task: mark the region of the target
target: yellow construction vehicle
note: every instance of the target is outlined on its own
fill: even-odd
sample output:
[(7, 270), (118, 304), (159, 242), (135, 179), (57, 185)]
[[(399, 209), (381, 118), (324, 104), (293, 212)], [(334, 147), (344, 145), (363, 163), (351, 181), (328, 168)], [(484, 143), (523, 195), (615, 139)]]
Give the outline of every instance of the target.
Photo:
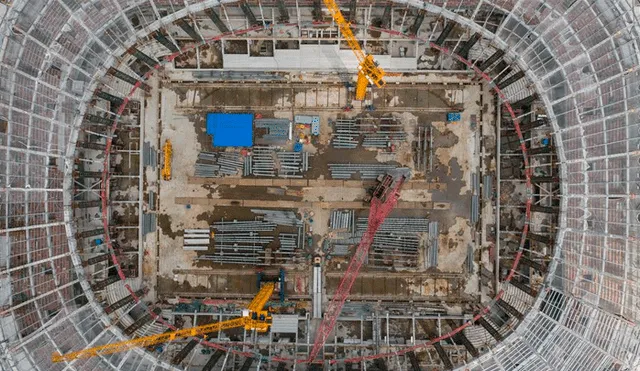
[(340, 30), (342, 35), (356, 56), (359, 62), (358, 69), (358, 76), (356, 86), (355, 99), (360, 101), (365, 99), (366, 89), (369, 83), (376, 85), (377, 87), (381, 87), (385, 85), (383, 78), (386, 74), (384, 70), (378, 66), (371, 54), (365, 54), (361, 47), (359, 42), (352, 32), (349, 22), (345, 20), (335, 0), (323, 0), (325, 5), (329, 11)]
[(243, 310), (242, 317), (220, 322), (154, 335), (141, 337), (125, 341), (103, 345), (65, 354), (54, 353), (52, 356), (52, 362), (70, 361), (76, 359), (116, 353), (129, 350), (138, 347), (147, 347), (171, 341), (180, 338), (185, 338), (195, 336), (200, 336), (206, 339), (208, 334), (215, 333), (222, 330), (234, 328), (243, 327), (247, 330), (255, 330), (258, 332), (268, 332), (272, 318), (270, 313), (263, 308), (275, 290), (275, 282), (268, 282), (263, 285), (258, 293), (245, 310)]
[(161, 173), (163, 180), (171, 180), (171, 176), (172, 154), (172, 146), (171, 141), (167, 138), (163, 147), (164, 158), (164, 162), (163, 167)]

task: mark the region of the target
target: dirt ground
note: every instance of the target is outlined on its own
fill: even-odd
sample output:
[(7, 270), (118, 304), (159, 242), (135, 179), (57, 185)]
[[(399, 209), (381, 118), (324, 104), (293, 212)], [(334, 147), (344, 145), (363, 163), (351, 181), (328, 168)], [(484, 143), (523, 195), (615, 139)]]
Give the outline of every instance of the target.
[[(268, 192), (274, 187), (206, 184), (190, 184), (187, 179), (194, 174), (194, 164), (200, 151), (214, 151), (211, 139), (205, 132), (205, 113), (219, 110), (252, 112), (267, 117), (292, 118), (296, 114), (318, 114), (321, 118), (321, 134), (303, 149), (311, 153), (309, 170), (305, 175), (306, 179), (330, 179), (328, 163), (387, 163), (412, 168), (416, 181), (444, 183), (443, 189), (409, 189), (402, 193), (402, 201), (444, 202), (451, 206), (444, 210), (396, 210), (391, 215), (402, 217), (423, 217), (439, 223), (439, 263), (436, 269), (416, 269), (413, 273), (386, 271), (366, 265), (354, 288), (352, 298), (441, 301), (455, 303), (476, 300), (474, 291), (465, 292), (467, 247), (476, 244), (470, 218), (471, 190), (471, 173), (478, 171), (477, 131), (467, 123), (471, 114), (478, 115), (480, 108), (477, 102), (481, 89), (476, 85), (458, 86), (454, 89), (439, 85), (406, 88), (390, 86), (374, 91), (372, 103), (379, 109), (371, 112), (343, 112), (339, 109), (347, 102), (348, 90), (339, 85), (272, 87), (247, 84), (225, 88), (181, 86), (175, 83), (161, 89), (159, 142), (170, 139), (174, 148), (172, 180), (159, 182), (158, 237), (155, 265), (147, 264), (145, 274), (157, 275), (157, 292), (160, 297), (176, 295), (225, 298), (250, 298), (255, 292), (255, 265), (216, 264), (194, 260), (199, 253), (183, 250), (183, 229), (207, 228), (218, 220), (248, 220), (256, 218), (247, 208), (176, 204), (176, 197), (200, 197), (214, 199), (327, 202), (332, 201), (361, 201), (367, 191), (363, 188), (309, 187), (286, 186), (284, 196)], [(330, 144), (332, 129), (328, 122), (340, 117), (351, 117), (365, 115), (373, 117), (394, 116), (403, 123), (408, 138), (392, 154), (379, 150), (363, 149), (333, 149)], [(308, 221), (308, 230), (312, 230), (313, 246), (300, 253), (302, 259), (286, 268), (291, 278), (287, 283), (288, 294), (302, 299), (309, 297), (312, 258), (321, 250), (321, 242), (327, 236), (330, 210), (319, 208), (307, 210), (296, 210), (301, 214), (313, 214), (313, 222)], [(433, 171), (427, 173), (415, 171), (412, 150), (418, 124), (433, 127)], [(327, 298), (335, 289), (349, 260), (345, 259), (325, 266), (327, 276), (325, 287)], [(462, 112), (462, 122), (453, 124), (444, 122), (447, 110)], [(386, 277), (380, 282), (380, 272)]]

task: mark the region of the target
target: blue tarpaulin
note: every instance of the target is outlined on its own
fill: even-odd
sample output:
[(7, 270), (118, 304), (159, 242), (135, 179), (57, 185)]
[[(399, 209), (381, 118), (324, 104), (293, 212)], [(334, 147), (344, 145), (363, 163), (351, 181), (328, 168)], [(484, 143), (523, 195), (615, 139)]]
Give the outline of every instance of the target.
[(238, 114), (216, 113), (207, 113), (206, 124), (206, 133), (213, 136), (213, 147), (251, 147), (253, 144), (253, 114)]
[(452, 112), (447, 114), (447, 121), (451, 122), (460, 121), (461, 119), (461, 114), (457, 112)]

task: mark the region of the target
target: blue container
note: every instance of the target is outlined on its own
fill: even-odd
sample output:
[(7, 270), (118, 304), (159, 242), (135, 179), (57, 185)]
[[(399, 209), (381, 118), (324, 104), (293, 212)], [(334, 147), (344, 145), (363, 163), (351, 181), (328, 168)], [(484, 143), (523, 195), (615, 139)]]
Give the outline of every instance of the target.
[(298, 142), (294, 144), (294, 152), (301, 152), (303, 148), (303, 144)]
[(461, 114), (457, 112), (450, 112), (452, 113), (447, 113), (447, 121), (452, 122), (461, 120)]

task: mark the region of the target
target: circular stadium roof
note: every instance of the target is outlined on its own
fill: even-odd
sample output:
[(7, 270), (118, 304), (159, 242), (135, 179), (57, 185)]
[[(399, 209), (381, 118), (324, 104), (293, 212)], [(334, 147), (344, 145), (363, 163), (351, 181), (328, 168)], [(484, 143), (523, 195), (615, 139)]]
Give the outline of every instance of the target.
[[(640, 4), (629, 0), (565, 1), (439, 1), (426, 3), (412, 0), (393, 2), (397, 6), (411, 6), (463, 27), (482, 40), (463, 56), (459, 48), (449, 49), (437, 44), (438, 33), (410, 35), (407, 29), (390, 29), (424, 43), (462, 63), (495, 88), (494, 78), (502, 72), (484, 70), (470, 60), (485, 59), (496, 54), (526, 78), (504, 90), (496, 89), (517, 127), (519, 118), (509, 105), (532, 96), (543, 103), (555, 136), (561, 183), (559, 229), (544, 283), (534, 298), (516, 296), (509, 273), (498, 295), (478, 316), (486, 314), (499, 298), (507, 298), (525, 316), (503, 340), (463, 367), (470, 370), (626, 370), (640, 369), (640, 288), (640, 201), (636, 196), (640, 187)], [(126, 339), (96, 299), (85, 274), (85, 261), (75, 242), (79, 233), (72, 212), (77, 137), (90, 108), (100, 91), (121, 100), (123, 109), (129, 98), (141, 94), (141, 84), (116, 83), (105, 77), (135, 59), (149, 59), (141, 81), (181, 53), (163, 46), (160, 29), (219, 5), (220, 1), (172, 0), (44, 0), (40, 1), (0, 0), (0, 125), (2, 190), (0, 248), (0, 365), (2, 369), (31, 370), (71, 369), (160, 370), (177, 368), (140, 349), (63, 364), (51, 364), (51, 354)], [(137, 300), (136, 285), (125, 278), (117, 284)], [(530, 231), (527, 218), (520, 249)], [(275, 7), (275, 2), (261, 3), (261, 7)], [(468, 41), (461, 33), (458, 47)], [(530, 186), (532, 172), (524, 171)], [(401, 350), (380, 356), (401, 354)]]

